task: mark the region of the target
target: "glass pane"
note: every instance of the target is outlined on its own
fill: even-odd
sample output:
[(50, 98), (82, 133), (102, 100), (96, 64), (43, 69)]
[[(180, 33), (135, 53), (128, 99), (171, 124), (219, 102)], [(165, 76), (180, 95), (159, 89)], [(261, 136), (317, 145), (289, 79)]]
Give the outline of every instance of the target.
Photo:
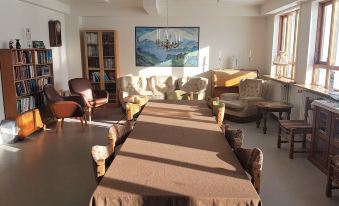
[[(335, 66), (339, 66), (339, 12), (336, 12), (336, 16), (334, 18), (334, 22), (336, 22), (335, 29), (336, 29), (334, 33), (333, 40), (334, 44), (333, 59), (334, 57), (333, 65)], [(339, 1), (335, 1), (335, 9), (339, 9)]]
[(333, 138), (336, 140), (334, 141), (339, 141), (339, 118), (335, 118), (334, 123), (335, 125), (333, 133)]
[(323, 21), (322, 27), (323, 25), (322, 32), (321, 46), (322, 45), (320, 52), (320, 61), (325, 62), (329, 61), (328, 60), (329, 53), (329, 46), (331, 27), (332, 8), (332, 4), (331, 4), (324, 6)]
[(99, 59), (98, 39), (98, 33), (92, 32), (90, 32), (86, 34), (87, 38), (87, 44), (88, 68), (100, 68)]
[(283, 16), (282, 23), (282, 30), (280, 36), (281, 41), (281, 45), (279, 45), (280, 47), (280, 51), (285, 51), (286, 47), (287, 26), (287, 16), (285, 16), (284, 18)]
[(321, 86), (325, 86), (326, 80), (326, 69), (320, 69), (322, 68), (318, 69), (315, 70), (317, 79), (314, 81), (316, 81), (315, 84)]
[(339, 90), (339, 71), (334, 71), (334, 88), (335, 90)]
[(329, 115), (325, 112), (321, 112), (320, 111), (317, 125), (317, 129), (324, 133), (328, 132), (326, 130), (328, 122), (327, 121), (327, 115)]
[(315, 149), (314, 154), (315, 158), (322, 161), (324, 158), (326, 147), (326, 142), (321, 138), (317, 138), (316, 142), (317, 142), (314, 149)]

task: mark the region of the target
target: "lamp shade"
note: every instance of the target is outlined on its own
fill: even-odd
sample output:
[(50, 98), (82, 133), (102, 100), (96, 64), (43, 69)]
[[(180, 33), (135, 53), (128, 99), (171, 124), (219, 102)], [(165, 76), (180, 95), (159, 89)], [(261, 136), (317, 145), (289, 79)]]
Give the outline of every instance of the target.
[(288, 65), (288, 60), (286, 56), (285, 52), (279, 52), (275, 58), (274, 59), (273, 64), (276, 65), (282, 65), (280, 66)]

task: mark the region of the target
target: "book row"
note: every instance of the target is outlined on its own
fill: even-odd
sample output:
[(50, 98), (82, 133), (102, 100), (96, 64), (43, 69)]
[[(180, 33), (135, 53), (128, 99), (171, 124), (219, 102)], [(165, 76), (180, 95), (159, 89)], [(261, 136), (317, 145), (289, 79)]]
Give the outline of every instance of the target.
[(115, 81), (115, 72), (104, 72), (104, 81), (107, 82)]
[(31, 64), (33, 61), (32, 55), (32, 51), (27, 50), (25, 51), (20, 50), (18, 51), (13, 51), (12, 53), (12, 57), (13, 63), (14, 65), (23, 64)]
[(101, 82), (100, 81), (100, 72), (91, 72), (90, 74), (90, 78), (93, 83)]
[(15, 80), (21, 80), (25, 79), (34, 78), (35, 74), (34, 76), (34, 69), (32, 65), (26, 65), (28, 66), (24, 66), (16, 67), (14, 68), (14, 72)]
[(50, 71), (49, 66), (40, 66), (42, 67), (38, 67), (36, 68), (36, 72), (37, 76), (48, 76), (50, 75)]
[(51, 63), (53, 62), (52, 51), (50, 50), (44, 50), (40, 51), (37, 51), (36, 55), (35, 58), (36, 56), (35, 62), (38, 64), (46, 64)]
[(87, 52), (89, 57), (98, 57), (99, 55), (98, 51), (98, 47), (97, 46), (89, 45), (88, 46), (88, 51)]
[(34, 109), (39, 108), (44, 104), (45, 100), (45, 98), (43, 94), (41, 94), (43, 93), (32, 96), (24, 97), (18, 100), (17, 101), (17, 112), (19, 113), (23, 113)]
[(106, 59), (105, 57), (104, 62), (104, 68), (115, 68), (115, 63), (114, 59), (110, 58), (111, 59)]
[(44, 85), (51, 83), (49, 78), (40, 78), (36, 80), (28, 80), (16, 83), (16, 92), (17, 96), (27, 95), (35, 92), (42, 91)]
[(87, 33), (87, 43), (90, 44), (98, 44), (98, 34), (96, 33)]

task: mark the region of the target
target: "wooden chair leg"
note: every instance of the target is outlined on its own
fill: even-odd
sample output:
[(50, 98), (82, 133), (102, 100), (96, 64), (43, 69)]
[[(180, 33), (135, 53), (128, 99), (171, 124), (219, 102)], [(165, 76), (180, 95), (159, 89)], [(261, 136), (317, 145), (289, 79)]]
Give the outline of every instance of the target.
[(80, 117), (81, 127), (82, 127), (82, 131), (84, 131), (84, 123), (83, 125), (84, 121), (83, 117)]
[(84, 113), (83, 118), (87, 127), (88, 124), (87, 121), (87, 118), (85, 114)]
[(305, 134), (307, 133), (303, 134), (303, 139), (302, 146), (305, 150), (306, 146), (306, 140), (307, 134)]
[(277, 147), (277, 148), (281, 148), (281, 134), (282, 130), (280, 125), (279, 124), (278, 133)]
[(332, 197), (332, 186), (333, 188), (332, 183), (333, 167), (331, 166), (331, 162), (332, 156), (329, 157), (328, 166), (327, 182), (326, 187), (326, 196), (328, 197)]
[(291, 132), (290, 147), (289, 158), (292, 159), (294, 158), (294, 133), (292, 130)]
[(55, 130), (55, 133), (58, 133), (59, 130), (61, 125), (61, 119), (58, 119), (57, 122)]
[(88, 112), (89, 120), (90, 124), (92, 121), (92, 112), (93, 114), (92, 108), (88, 108)]
[(63, 117), (61, 120), (61, 129), (63, 127), (64, 119)]

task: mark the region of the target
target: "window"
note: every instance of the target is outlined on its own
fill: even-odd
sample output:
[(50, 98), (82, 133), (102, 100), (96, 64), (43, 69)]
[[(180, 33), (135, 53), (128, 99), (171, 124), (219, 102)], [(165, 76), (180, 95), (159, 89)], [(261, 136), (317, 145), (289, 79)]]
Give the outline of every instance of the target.
[(327, 0), (319, 3), (318, 19), (317, 36), (317, 40), (316, 44), (314, 65), (313, 74), (313, 84), (327, 88), (329, 88), (330, 84), (330, 77), (332, 73), (334, 80), (334, 89), (339, 90), (339, 43), (338, 32), (339, 24), (338, 26), (339, 14), (338, 10), (339, 6), (339, 0)]
[(297, 38), (298, 32), (299, 14), (299, 10), (296, 10), (280, 16), (279, 35), (278, 48), (279, 52), (285, 53), (284, 54), (288, 60), (288, 65), (284, 66), (276, 66), (278, 67), (282, 67), (281, 69), (277, 68), (278, 73), (277, 76), (281, 76), (285, 78), (294, 79), (296, 62), (296, 56)]

